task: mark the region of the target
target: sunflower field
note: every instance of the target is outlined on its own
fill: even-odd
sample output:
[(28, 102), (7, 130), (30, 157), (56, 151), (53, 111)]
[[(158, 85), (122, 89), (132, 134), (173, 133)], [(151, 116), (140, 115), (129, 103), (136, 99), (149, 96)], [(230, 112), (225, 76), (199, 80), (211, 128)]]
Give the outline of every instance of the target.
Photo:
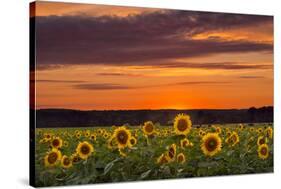
[(35, 173), (36, 186), (53, 186), (83, 184), (93, 183), (116, 182), (194, 177), (255, 173), (273, 172), (273, 128), (271, 123), (247, 124), (203, 125), (200, 126), (192, 125), (192, 121), (188, 115), (180, 114), (174, 120), (173, 126), (161, 126), (150, 121), (148, 121), (139, 126), (122, 126), (83, 128), (68, 128), (36, 129)]

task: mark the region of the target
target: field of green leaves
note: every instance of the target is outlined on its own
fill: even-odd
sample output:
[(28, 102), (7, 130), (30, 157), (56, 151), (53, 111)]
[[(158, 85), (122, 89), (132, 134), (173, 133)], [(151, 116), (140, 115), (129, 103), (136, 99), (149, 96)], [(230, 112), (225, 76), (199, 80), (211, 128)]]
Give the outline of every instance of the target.
[(35, 172), (36, 177), (35, 182), (36, 186), (47, 186), (70, 185), (96, 183), (162, 179), (238, 174), (254, 173), (273, 172), (273, 129), (271, 123), (259, 124), (235, 124), (194, 126), (191, 121), (188, 115), (179, 114), (175, 119), (173, 126), (161, 126), (148, 121), (139, 126), (122, 126), (83, 128), (70, 128), (36, 129)]

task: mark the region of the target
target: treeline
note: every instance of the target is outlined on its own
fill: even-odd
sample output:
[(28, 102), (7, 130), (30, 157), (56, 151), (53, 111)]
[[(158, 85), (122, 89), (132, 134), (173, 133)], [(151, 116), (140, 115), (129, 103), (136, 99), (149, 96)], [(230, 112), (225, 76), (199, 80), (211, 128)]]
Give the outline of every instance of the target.
[(94, 110), (92, 111), (85, 111), (61, 109), (51, 109), (31, 110), (31, 114), (36, 113), (36, 127), (39, 128), (64, 127), (84, 127), (122, 125), (126, 124), (129, 125), (139, 125), (149, 120), (162, 125), (172, 125), (176, 114), (183, 113), (190, 115), (192, 120), (193, 124), (215, 124), (238, 123), (250, 123), (269, 122), (273, 122), (273, 107), (267, 107), (255, 108), (253, 107), (248, 109), (236, 109), (214, 110), (174, 110), (170, 109), (160, 110), (121, 110), (99, 111)]

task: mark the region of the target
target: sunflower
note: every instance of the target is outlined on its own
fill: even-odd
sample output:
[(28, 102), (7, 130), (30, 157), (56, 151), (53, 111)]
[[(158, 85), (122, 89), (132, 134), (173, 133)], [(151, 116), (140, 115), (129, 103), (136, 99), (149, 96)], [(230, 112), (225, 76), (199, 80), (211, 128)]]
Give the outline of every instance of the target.
[(44, 133), (44, 137), (46, 142), (50, 141), (52, 138), (52, 134), (50, 133)]
[(263, 160), (268, 158), (269, 154), (269, 149), (267, 144), (261, 144), (263, 145), (259, 145), (258, 150), (258, 155), (260, 159), (264, 159)]
[(90, 138), (91, 140), (96, 141), (96, 134), (92, 133), (90, 136)]
[(239, 138), (239, 134), (238, 136), (237, 132), (233, 131), (231, 135), (226, 139), (226, 143), (232, 146), (234, 146), (239, 143), (240, 139)]
[(85, 160), (86, 159), (94, 152), (94, 148), (91, 144), (86, 141), (82, 142), (79, 142), (78, 147), (77, 145), (76, 151), (78, 154), (80, 158)]
[(98, 129), (97, 132), (98, 135), (102, 135), (104, 131), (103, 129)]
[(267, 144), (265, 143), (267, 143), (267, 139), (265, 137), (261, 136), (259, 136), (257, 140), (257, 145)]
[(176, 134), (179, 135), (186, 135), (190, 132), (192, 125), (192, 123), (190, 119), (190, 116), (183, 114), (178, 114), (175, 119), (174, 122), (174, 129)]
[(207, 133), (202, 139), (201, 149), (206, 156), (213, 156), (218, 153), (221, 149), (222, 144), (221, 139), (217, 133)]
[(206, 135), (206, 132), (201, 129), (199, 131), (199, 136), (202, 137)]
[(150, 136), (154, 134), (155, 130), (155, 128), (153, 122), (149, 121), (148, 121), (146, 122), (145, 122), (142, 128), (143, 131), (145, 135)]
[(273, 138), (273, 129), (271, 127), (267, 127), (269, 128), (266, 128), (265, 132), (267, 137), (271, 139)]
[(110, 133), (106, 132), (103, 133), (103, 138), (106, 139), (108, 139), (110, 137)]
[(67, 141), (63, 141), (63, 145), (64, 147), (68, 147), (69, 146), (69, 142)]
[(168, 157), (170, 161), (173, 161), (175, 159), (176, 155), (176, 144), (172, 144), (172, 145), (168, 147), (167, 157)]
[(186, 138), (182, 139), (181, 138), (180, 145), (181, 148), (186, 148), (186, 147), (190, 146), (190, 141)]
[(252, 126), (250, 129), (250, 132), (254, 132), (254, 128)]
[(107, 142), (107, 146), (109, 149), (113, 149), (116, 145), (116, 141), (114, 137), (110, 137)]
[(262, 128), (258, 128), (257, 131), (258, 133), (262, 133), (263, 131), (263, 129)]
[(177, 156), (177, 162), (181, 164), (185, 163), (186, 159), (184, 154), (183, 153), (179, 153)]
[(222, 130), (218, 125), (215, 129), (216, 133), (221, 134)]
[(91, 130), (86, 130), (84, 134), (84, 135), (86, 138), (90, 137), (91, 132), (89, 131)]
[(77, 139), (80, 139), (81, 135), (82, 135), (81, 132), (77, 132), (75, 135)]
[(130, 140), (131, 136), (131, 134), (130, 130), (126, 129), (125, 126), (121, 126), (123, 127), (118, 127), (118, 128), (114, 130), (114, 132), (113, 136), (115, 139), (119, 149), (122, 149), (129, 145)]
[(61, 152), (58, 149), (54, 148), (49, 152), (48, 152), (46, 156), (44, 158), (44, 162), (46, 167), (52, 167), (56, 165), (59, 161), (60, 160), (62, 155), (61, 156)]
[(64, 155), (61, 160), (61, 166), (64, 168), (68, 168), (72, 167), (72, 159), (70, 158), (65, 155)]
[(71, 157), (73, 163), (77, 163), (82, 159), (78, 156), (80, 155), (76, 152), (77, 153), (72, 154)]
[(242, 130), (244, 129), (244, 125), (243, 124), (239, 124), (239, 129)]
[(230, 137), (232, 133), (231, 131), (227, 131), (226, 134), (227, 137)]
[(167, 154), (164, 154), (164, 153), (160, 155), (157, 159), (157, 163), (160, 164), (164, 164), (169, 162), (169, 157), (168, 159)]
[(62, 139), (58, 138), (60, 137), (56, 137), (52, 139), (51, 144), (51, 145), (53, 148), (57, 148), (57, 149), (61, 148), (63, 144)]
[(132, 136), (130, 139), (130, 144), (129, 145), (130, 147), (134, 146), (137, 142), (137, 139), (136, 138)]

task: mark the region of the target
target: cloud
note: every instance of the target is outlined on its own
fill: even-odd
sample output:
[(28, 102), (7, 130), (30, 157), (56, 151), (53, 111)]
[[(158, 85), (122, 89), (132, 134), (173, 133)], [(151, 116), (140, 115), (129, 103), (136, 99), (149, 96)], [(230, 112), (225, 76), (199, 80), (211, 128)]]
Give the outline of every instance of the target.
[(133, 77), (137, 77), (144, 76), (142, 74), (138, 74), (126, 73), (122, 73), (108, 72), (104, 72), (102, 73), (98, 73), (95, 75), (102, 76), (124, 76)]
[(241, 76), (238, 78), (249, 79), (253, 79), (262, 78), (266, 78), (263, 76)]
[(225, 82), (221, 81), (223, 82), (213, 81), (194, 81), (194, 82), (192, 81), (190, 82), (183, 82), (175, 83), (175, 85), (194, 85), (209, 84), (229, 84), (232, 82)]
[(199, 85), (218, 84), (229, 84), (232, 82), (227, 82), (209, 81), (188, 81), (186, 82), (171, 83), (163, 84), (151, 85), (143, 86), (139, 86), (135, 87), (126, 85), (110, 83), (93, 83), (83, 84), (73, 85), (72, 87), (76, 89), (91, 90), (125, 90), (136, 89), (151, 88), (160, 87), (171, 86), (180, 85), (184, 86), (189, 85)]
[(77, 89), (94, 90), (120, 90), (129, 89), (133, 89), (133, 87), (131, 87), (124, 85), (117, 84), (105, 83), (102, 83), (98, 84), (82, 84), (74, 85), (73, 87)]
[(234, 28), (240, 28), (268, 23), (272, 23), (273, 17), (269, 16), (262, 16), (231, 14), (198, 12), (184, 11), (170, 11), (166, 10), (123, 17), (109, 16), (96, 17), (86, 16), (58, 16), (36, 17), (36, 45), (37, 65), (39, 69), (48, 69), (55, 68), (59, 66), (84, 64), (99, 65), (114, 65), (118, 66), (131, 65), (153, 65), (165, 60), (170, 60), (178, 58), (184, 58), (204, 56), (219, 53), (254, 52), (266, 52), (272, 53), (273, 48), (272, 44), (256, 42), (257, 41), (225, 41), (215, 38), (200, 40), (191, 39), (193, 36), (199, 33), (217, 30), (228, 30)]
[[(160, 68), (184, 68), (195, 69), (222, 70), (235, 70), (254, 69), (272, 69), (272, 65), (266, 64), (247, 64), (243, 62), (204, 62), (200, 63), (184, 62), (159, 62), (160, 63), (155, 63), (153, 66)], [(141, 68), (136, 68), (139, 69), (144, 69), (147, 67), (139, 67)], [(145, 64), (141, 65), (144, 66), (145, 66)]]
[(53, 83), (82, 83), (86, 81), (76, 80), (36, 80), (36, 82), (40, 82)]

